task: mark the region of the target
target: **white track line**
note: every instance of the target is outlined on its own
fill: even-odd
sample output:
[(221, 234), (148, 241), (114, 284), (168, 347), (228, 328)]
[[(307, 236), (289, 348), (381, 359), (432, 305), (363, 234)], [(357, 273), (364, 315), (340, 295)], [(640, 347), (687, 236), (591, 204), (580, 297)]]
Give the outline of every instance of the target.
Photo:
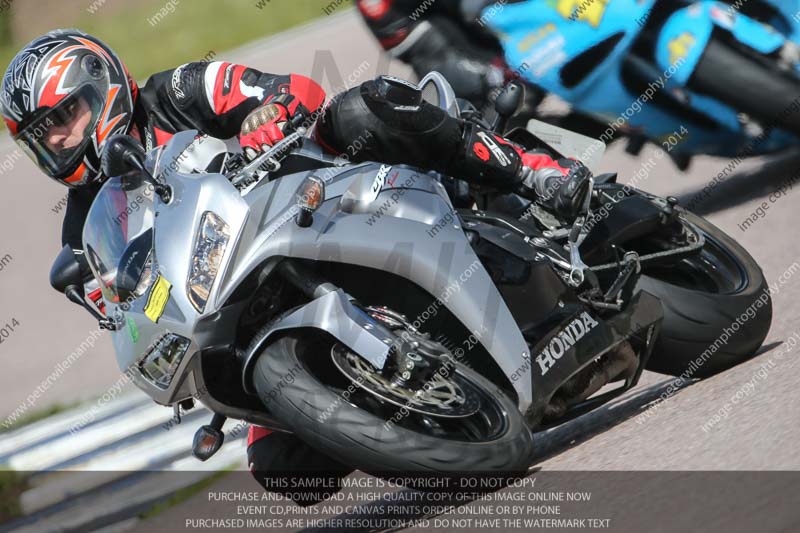
[(103, 446), (117, 442), (164, 423), (171, 419), (173, 415), (173, 410), (154, 404), (150, 404), (130, 410), (123, 416), (115, 417), (103, 424), (88, 427), (73, 434), (68, 434), (45, 444), (19, 453), (11, 456), (7, 463), (10, 468), (21, 472), (46, 470), (60, 463), (74, 458)]
[[(27, 448), (32, 447), (47, 439), (64, 434), (68, 434), (70, 427), (82, 421), (90, 411), (94, 403), (80, 406), (8, 432), (0, 434), (0, 456), (6, 455), (13, 452), (20, 452)], [(96, 409), (93, 421), (99, 421), (115, 415), (126, 415), (132, 409), (142, 405), (152, 404), (152, 400), (138, 391), (108, 403)]]

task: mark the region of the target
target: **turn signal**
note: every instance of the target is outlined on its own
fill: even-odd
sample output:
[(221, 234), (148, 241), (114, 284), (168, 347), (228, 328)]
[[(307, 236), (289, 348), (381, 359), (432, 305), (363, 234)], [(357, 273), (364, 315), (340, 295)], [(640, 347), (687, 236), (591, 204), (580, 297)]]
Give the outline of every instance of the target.
[(209, 425), (204, 425), (198, 429), (194, 437), (192, 449), (192, 455), (201, 461), (205, 461), (214, 455), (222, 446), (224, 442), (224, 434), (219, 430)]
[(297, 204), (298, 212), (295, 220), (299, 227), (306, 227), (310, 226), (313, 220), (313, 213), (323, 204), (325, 197), (325, 188), (324, 183), (320, 178), (313, 176), (309, 176), (302, 184), (298, 190), (297, 199)]

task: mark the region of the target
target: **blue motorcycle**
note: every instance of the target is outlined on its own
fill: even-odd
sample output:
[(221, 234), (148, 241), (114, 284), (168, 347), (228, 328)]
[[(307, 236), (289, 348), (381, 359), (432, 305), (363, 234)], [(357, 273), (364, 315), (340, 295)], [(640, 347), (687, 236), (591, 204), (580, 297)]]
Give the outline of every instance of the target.
[(800, 142), (800, 0), (675, 1), (649, 0), (532, 0), (510, 4), (502, 0), (485, 8), (479, 21), (496, 32), (503, 44), (507, 62), (523, 79), (566, 100), (577, 111), (609, 125), (599, 136), (606, 142), (622, 134), (629, 139), (628, 151), (636, 155), (647, 141), (663, 145), (677, 139), (670, 151), (681, 170), (687, 168), (692, 155), (701, 154), (729, 157), (744, 157), (777, 151)]

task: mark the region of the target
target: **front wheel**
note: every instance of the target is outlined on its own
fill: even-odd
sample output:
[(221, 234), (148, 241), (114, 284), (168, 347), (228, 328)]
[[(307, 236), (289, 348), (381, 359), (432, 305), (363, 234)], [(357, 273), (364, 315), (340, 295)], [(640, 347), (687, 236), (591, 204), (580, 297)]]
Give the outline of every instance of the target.
[(691, 378), (704, 378), (725, 370), (751, 357), (764, 341), (770, 327), (772, 315), (772, 304), (766, 280), (757, 263), (742, 246), (708, 221), (685, 210), (681, 210), (681, 217), (701, 231), (706, 241), (705, 245), (699, 253), (668, 267), (645, 267), (637, 287), (661, 298), (664, 314), (661, 331), (647, 366), (649, 370), (678, 376), (684, 374)]
[[(255, 388), (261, 399), (275, 415), (291, 427), (301, 439), (322, 452), (352, 467), (371, 473), (420, 471), (452, 473), (479, 472), (525, 472), (532, 458), (532, 436), (515, 404), (488, 380), (458, 362), (448, 376), (435, 378), (424, 397), (414, 398), (413, 392), (395, 386), (394, 390), (375, 369), (327, 335), (306, 330), (291, 333), (268, 346), (257, 361), (253, 378)], [(347, 375), (360, 377), (354, 381)]]

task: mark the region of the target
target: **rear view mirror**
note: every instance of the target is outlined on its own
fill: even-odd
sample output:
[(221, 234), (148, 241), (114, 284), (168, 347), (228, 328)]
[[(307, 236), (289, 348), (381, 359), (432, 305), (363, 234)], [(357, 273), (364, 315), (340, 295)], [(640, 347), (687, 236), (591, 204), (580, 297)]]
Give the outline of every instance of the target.
[(55, 260), (51, 268), (50, 277), (51, 286), (56, 290), (66, 295), (69, 300), (83, 307), (98, 321), (101, 329), (116, 330), (116, 326), (111, 320), (107, 319), (85, 301), (83, 294), (83, 279), (81, 265), (70, 245), (65, 245)]
[(71, 247), (67, 244), (57, 256), (51, 268), (50, 277), (51, 286), (56, 290), (64, 294), (69, 286), (81, 287), (82, 283), (82, 277), (80, 264)]
[(107, 142), (102, 154), (101, 161), (102, 170), (105, 175), (110, 177), (121, 176), (137, 170), (143, 170), (146, 155), (143, 147), (137, 140), (127, 135), (119, 134), (111, 137)]
[(101, 156), (101, 167), (103, 174), (109, 177), (123, 176), (136, 171), (141, 172), (153, 186), (155, 191), (164, 203), (169, 203), (172, 197), (170, 188), (156, 180), (154, 176), (145, 168), (146, 152), (141, 143), (129, 135), (118, 134), (111, 137), (106, 143)]

